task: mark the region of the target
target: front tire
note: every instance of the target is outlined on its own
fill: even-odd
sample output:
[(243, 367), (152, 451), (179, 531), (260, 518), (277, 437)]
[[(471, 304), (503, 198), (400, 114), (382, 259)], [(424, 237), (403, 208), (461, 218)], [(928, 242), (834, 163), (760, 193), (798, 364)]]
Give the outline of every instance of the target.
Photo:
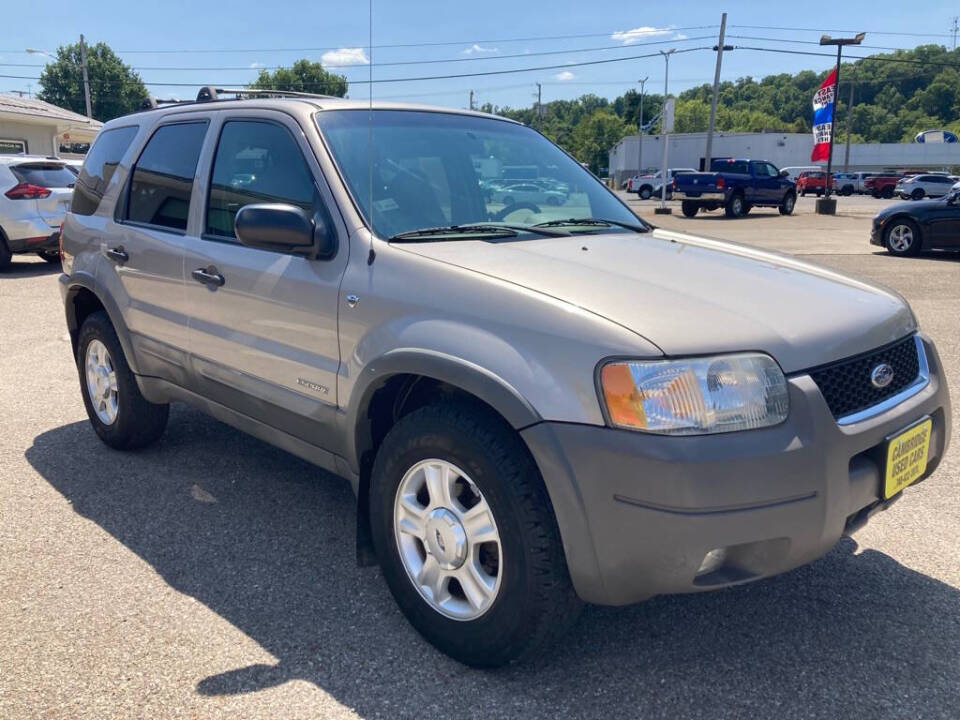
[(896, 256), (911, 256), (919, 253), (921, 245), (920, 230), (916, 223), (906, 218), (897, 218), (891, 222), (885, 231), (884, 238), (885, 244), (889, 253)]
[(168, 420), (169, 404), (153, 404), (143, 397), (125, 357), (117, 334), (105, 312), (99, 311), (88, 316), (81, 327), (78, 337), (77, 360), (82, 396), (91, 424), (102, 441), (114, 449), (127, 450), (144, 447), (156, 441), (163, 433)]
[(918, 189), (913, 190), (911, 194), (910, 193), (910, 198), (917, 201), (922, 199), (925, 195), (925, 191), (921, 188), (916, 188)]
[(792, 214), (795, 207), (796, 197), (793, 192), (787, 192), (778, 208), (781, 215), (787, 216)]
[(516, 432), (488, 408), (465, 403), (447, 403), (423, 407), (404, 417), (390, 430), (377, 453), (371, 479), (370, 519), (374, 544), (385, 579), (397, 603), (412, 625), (434, 646), (456, 660), (473, 667), (496, 667), (525, 657), (564, 631), (576, 616), (580, 603), (573, 591), (552, 506), (537, 468)]
[(880, 196), (884, 199), (892, 199), (894, 195), (894, 191), (893, 188), (888, 186), (883, 189), (880, 193)]
[(681, 204), (682, 213), (685, 217), (692, 218), (697, 215), (699, 210), (699, 206), (695, 202), (684, 200)]

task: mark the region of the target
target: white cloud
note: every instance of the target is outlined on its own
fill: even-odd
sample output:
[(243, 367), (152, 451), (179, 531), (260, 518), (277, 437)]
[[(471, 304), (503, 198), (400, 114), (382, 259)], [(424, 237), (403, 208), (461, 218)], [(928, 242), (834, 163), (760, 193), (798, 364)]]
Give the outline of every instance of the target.
[(563, 71), (553, 76), (557, 81), (568, 81), (572, 80), (576, 77), (575, 74), (569, 71)]
[(475, 43), (470, 47), (463, 50), (462, 54), (472, 55), (473, 54), (486, 54), (499, 52), (499, 48), (485, 47)]
[(322, 54), (321, 59), (321, 64), (326, 67), (333, 67), (358, 64), (369, 64), (369, 60), (363, 48), (338, 48), (337, 50), (329, 51)]
[(625, 31), (619, 31), (615, 32), (611, 35), (611, 39), (623, 42), (624, 45), (632, 44), (646, 38), (668, 35), (673, 31), (671, 27), (658, 28), (651, 26), (643, 26)]
[(688, 36), (682, 33), (677, 33), (674, 37), (673, 39), (678, 40), (684, 40), (688, 38)]
[(259, 62), (253, 62), (249, 64), (250, 69), (259, 69), (264, 67), (264, 64)]

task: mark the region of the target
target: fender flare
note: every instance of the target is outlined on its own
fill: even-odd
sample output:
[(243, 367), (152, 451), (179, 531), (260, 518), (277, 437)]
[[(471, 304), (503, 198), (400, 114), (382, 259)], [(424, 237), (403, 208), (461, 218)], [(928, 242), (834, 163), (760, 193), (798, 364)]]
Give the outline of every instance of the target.
[(78, 272), (68, 276), (61, 276), (61, 282), (64, 286), (63, 294), (66, 320), (72, 343), (74, 354), (76, 356), (79, 326), (74, 298), (82, 289), (91, 292), (104, 308), (118, 336), (127, 362), (134, 374), (139, 374), (136, 357), (130, 336), (130, 332), (125, 323), (120, 309), (110, 294), (105, 292), (103, 287), (92, 274), (84, 272)]
[(447, 383), (473, 395), (485, 402), (501, 414), (512, 427), (519, 430), (542, 421), (541, 416), (525, 398), (507, 381), (482, 367), (464, 359), (428, 349), (403, 348), (389, 351), (366, 364), (356, 382), (345, 410), (347, 436), (346, 459), (355, 470), (359, 471), (362, 451), (359, 436), (360, 422), (374, 394), (392, 377), (399, 375), (416, 375)]

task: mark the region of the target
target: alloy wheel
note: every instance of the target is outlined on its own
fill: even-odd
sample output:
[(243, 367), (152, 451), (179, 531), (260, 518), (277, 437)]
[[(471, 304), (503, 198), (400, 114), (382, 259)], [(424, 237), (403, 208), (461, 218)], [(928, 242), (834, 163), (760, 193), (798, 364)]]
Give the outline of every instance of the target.
[(895, 225), (890, 231), (889, 236), (889, 241), (890, 249), (899, 253), (906, 253), (912, 248), (914, 240), (913, 230), (910, 226), (903, 224)]
[(406, 472), (398, 487), (394, 504), (394, 532), (399, 556), (410, 580), (421, 596), (434, 610), (454, 620), (474, 620), (489, 610), (497, 597), (503, 575), (501, 542), (493, 512), (477, 486), (460, 468), (445, 460), (429, 459), (417, 463)]
[(92, 339), (86, 348), (85, 369), (88, 394), (92, 406), (99, 420), (106, 425), (112, 425), (116, 420), (118, 413), (118, 391), (116, 370), (112, 359), (105, 345), (99, 339)]

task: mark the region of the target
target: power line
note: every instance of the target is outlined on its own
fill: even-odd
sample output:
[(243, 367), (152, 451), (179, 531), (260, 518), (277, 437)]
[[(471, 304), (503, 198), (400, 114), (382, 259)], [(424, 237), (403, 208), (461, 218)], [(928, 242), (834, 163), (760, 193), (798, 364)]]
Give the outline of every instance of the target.
[[(950, 37), (950, 34), (940, 33), (922, 33), (891, 31), (886, 31), (870, 30), (864, 31), (861, 29), (852, 30), (846, 29), (832, 29), (829, 31), (840, 33), (849, 33), (866, 32), (867, 34), (878, 35), (919, 37)], [(824, 28), (805, 28), (791, 27), (769, 26), (743, 25), (731, 25), (730, 27), (750, 29), (808, 32), (816, 32), (821, 33), (827, 30)]]
[[(804, 40), (784, 38), (759, 36), (739, 35), (729, 35), (726, 37), (737, 39), (766, 41), (771, 42), (780, 42), (790, 44), (820, 45), (819, 40)], [(862, 48), (895, 52), (895, 51), (910, 50), (915, 48), (908, 48), (868, 45), (863, 44), (858, 46)]]
[[(905, 58), (891, 57), (882, 55), (868, 56), (858, 56), (848, 55), (845, 59), (854, 60), (867, 60), (877, 62), (885, 62), (960, 69), (960, 64)], [(779, 48), (774, 48), (743, 46), (737, 45), (736, 50), (743, 50), (822, 57), (835, 58), (835, 54)]]
[[(370, 79), (366, 80), (351, 80), (350, 85), (388, 84), (406, 82), (426, 81), (502, 75), (540, 71), (564, 69), (605, 64), (657, 57), (660, 53), (649, 53), (640, 55), (550, 65), (469, 73), (411, 77)], [(186, 83), (154, 82), (142, 81), (144, 85), (163, 87), (197, 87), (200, 83)], [(30, 80), (40, 80), (36, 77), (0, 74), (0, 78), (6, 78)], [(710, 49), (706, 47), (695, 47), (676, 50), (677, 54)], [(325, 86), (325, 82), (316, 84), (303, 84), (304, 88)], [(228, 86), (235, 83), (205, 83), (217, 86), (221, 85)]]
[[(713, 36), (697, 36), (674, 40), (664, 40), (634, 43), (630, 45), (619, 45), (583, 48), (502, 55), (490, 55), (481, 57), (381, 62), (372, 64), (373, 68), (392, 66), (409, 66), (498, 60), (545, 56), (574, 54), (616, 50), (627, 50), (637, 47), (692, 42), (711, 38)], [(246, 71), (273, 70), (291, 67), (281, 65), (274, 66), (167, 67), (153, 66), (132, 66), (131, 70), (140, 71)], [(333, 73), (342, 68), (371, 68), (371, 63), (352, 63), (324, 68)], [(18, 67), (45, 68), (45, 64), (0, 63), (0, 67)]]

